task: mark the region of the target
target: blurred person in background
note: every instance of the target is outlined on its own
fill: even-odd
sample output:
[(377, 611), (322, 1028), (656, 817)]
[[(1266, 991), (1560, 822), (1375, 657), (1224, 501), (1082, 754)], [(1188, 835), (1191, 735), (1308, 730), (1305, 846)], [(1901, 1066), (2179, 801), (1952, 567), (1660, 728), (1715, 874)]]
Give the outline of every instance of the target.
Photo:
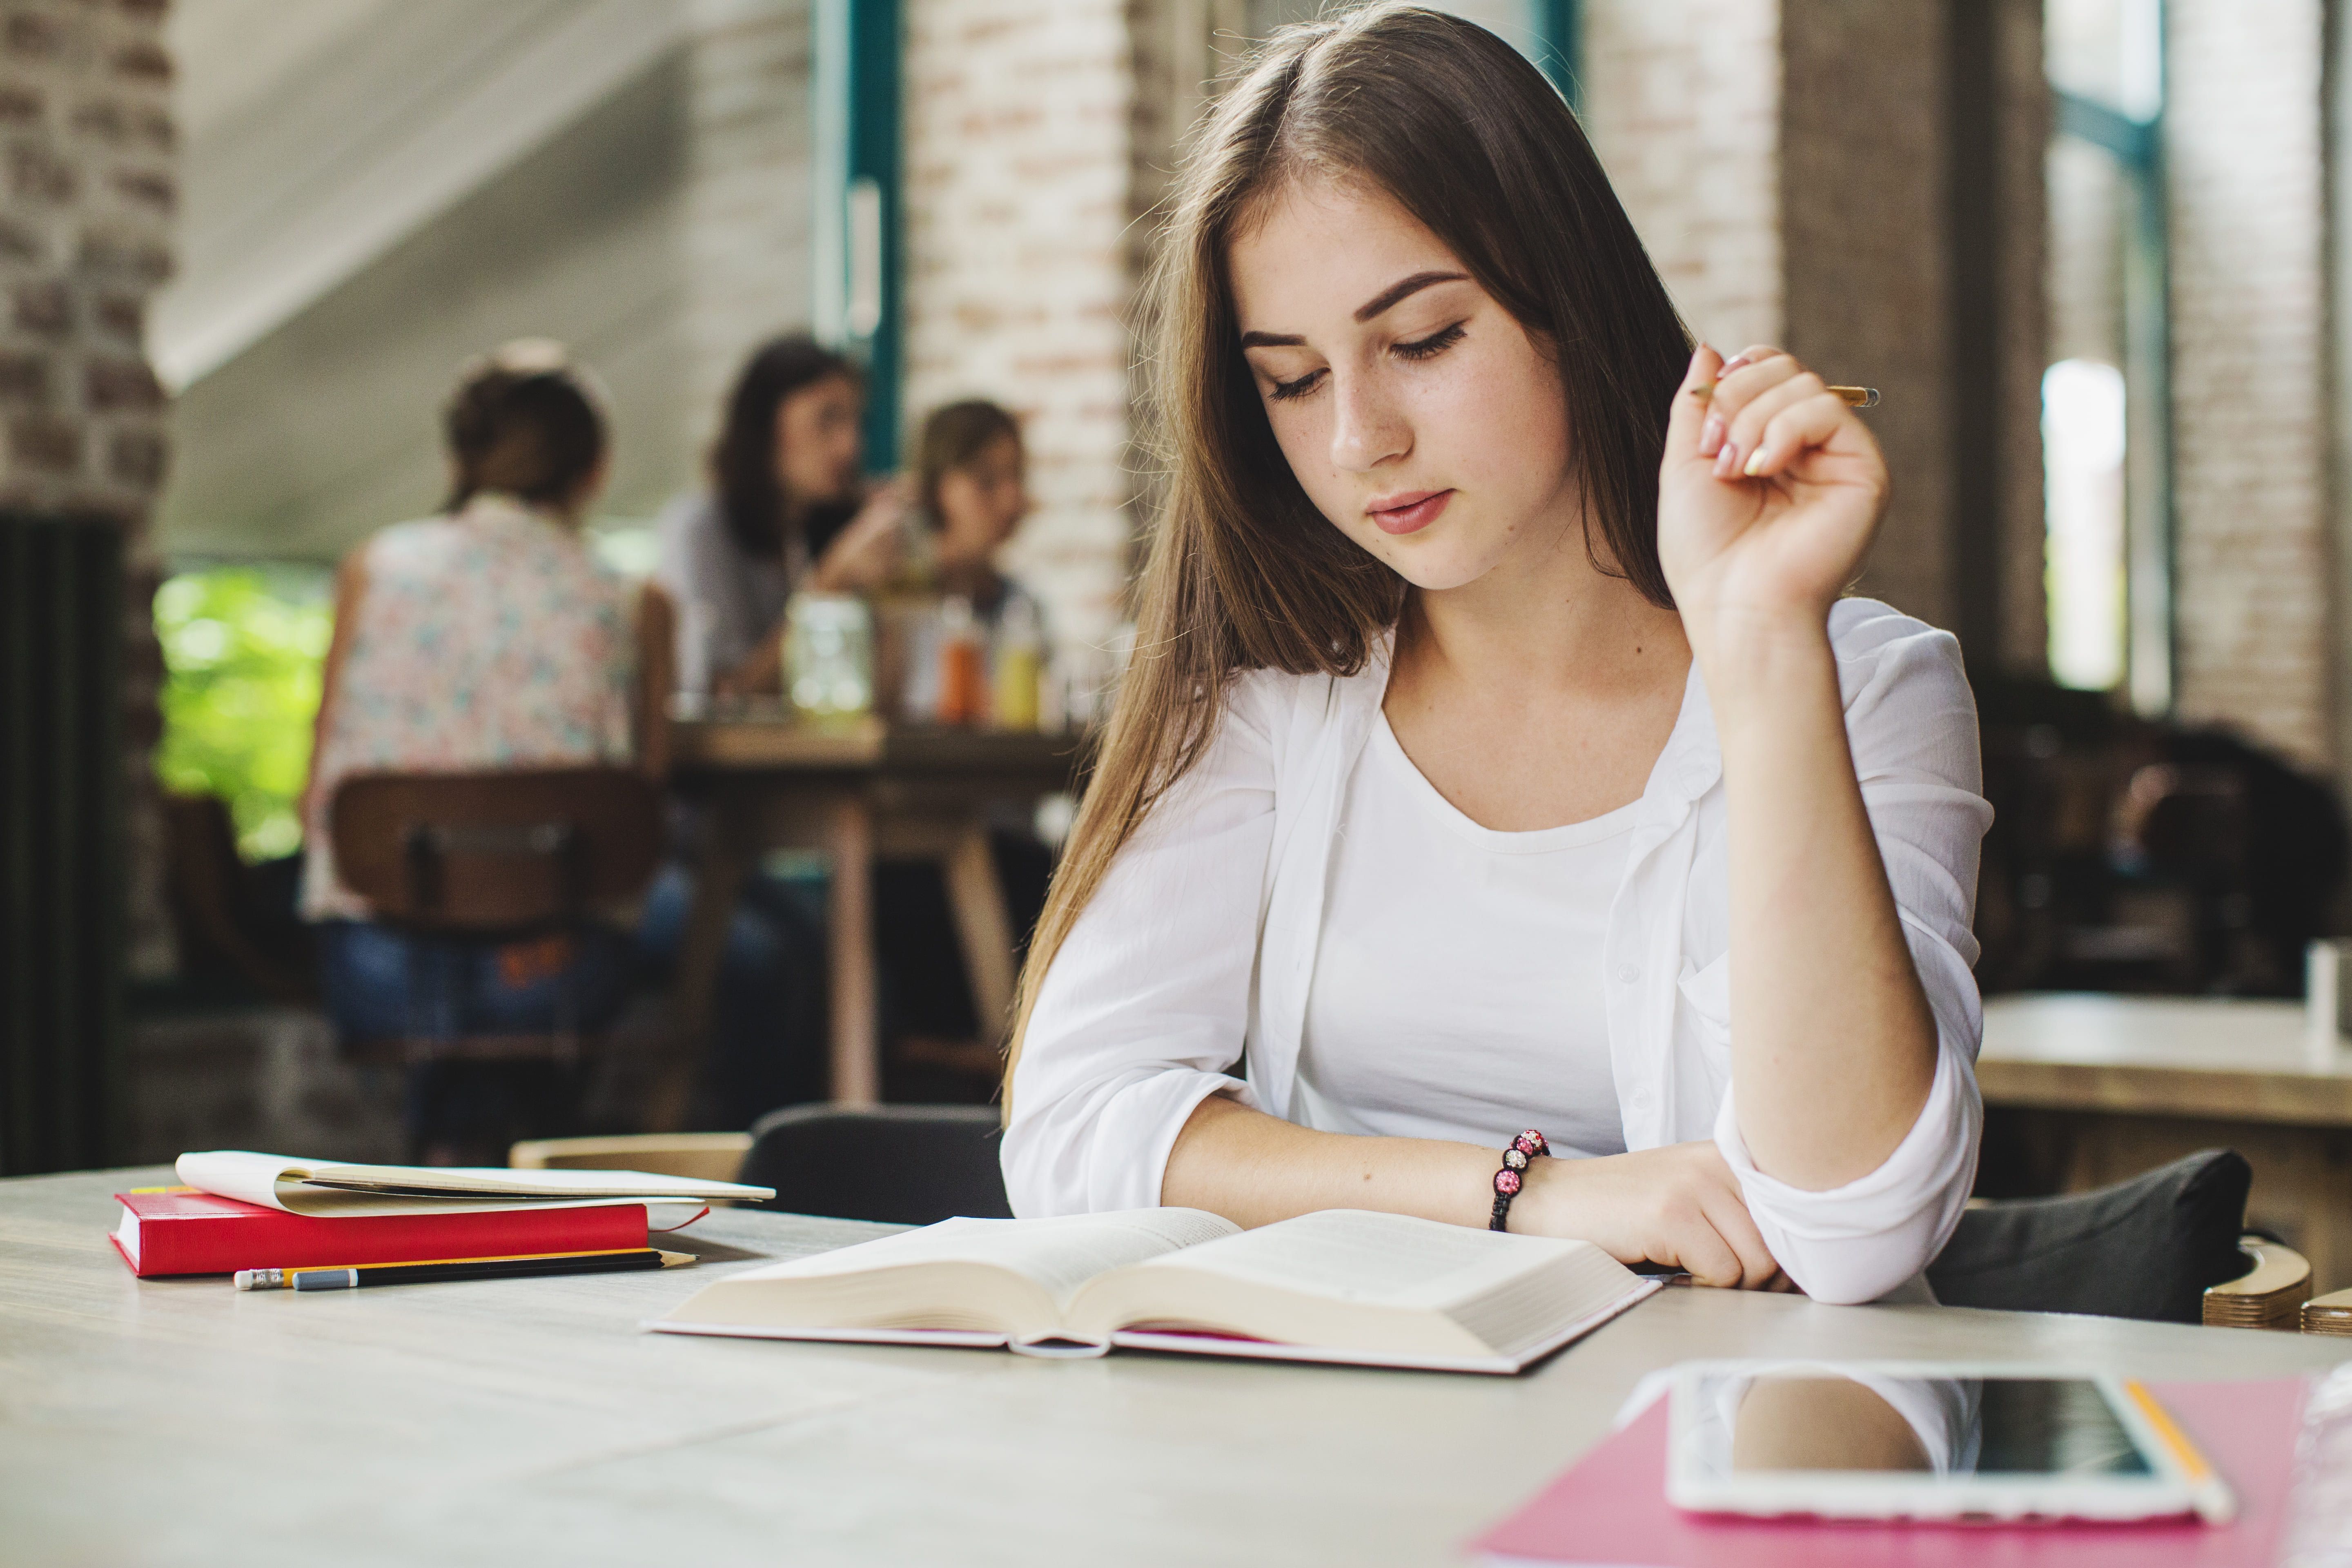
[[(581, 530), (608, 472), (609, 445), (599, 395), (556, 343), (512, 342), (466, 370), (445, 414), (454, 485), (443, 514), (380, 530), (343, 561), (303, 815), (308, 843), (302, 909), (319, 926), (323, 999), (343, 1041), (551, 1030), (567, 1007), (579, 1028), (607, 1025), (626, 1001), (631, 939), (617, 928), (514, 942), (420, 938), (383, 925), (337, 876), (327, 816), (338, 784), (355, 772), (439, 772), (638, 763), (657, 773), (666, 765), (666, 698), (671, 685), (672, 611), (659, 587), (633, 588), (593, 557)], [(547, 1064), (432, 1064), (410, 1069), (405, 1117), (414, 1156), (430, 1163), (502, 1163), (509, 1142), (546, 1130), (560, 1115), (557, 1071)]]
[(854, 363), (797, 332), (771, 341), (754, 353), (734, 382), (710, 461), (710, 489), (675, 500), (659, 518), (659, 579), (679, 606), (677, 666), (682, 692), (740, 695), (779, 689), (784, 605), (793, 591), (855, 592), (874, 587), (887, 569), (907, 501), (900, 487), (884, 486), (868, 494), (862, 474), (863, 382)]
[[(1034, 598), (998, 567), (996, 557), (1031, 510), (1024, 447), (1016, 417), (994, 402), (974, 398), (940, 405), (926, 418), (916, 441), (910, 524), (899, 527), (884, 576), (892, 588), (963, 600), (984, 634), (1012, 620), (1025, 618), (1027, 636), (1042, 638), (1043, 618)], [(921, 1060), (993, 1071), (998, 1041), (974, 1015), (944, 885), (935, 861), (879, 863), (875, 871), (877, 951), (881, 966), (884, 1031)], [(1025, 818), (991, 823), (991, 847), (1013, 928), (1025, 938), (1043, 908), (1052, 858)], [(861, 563), (882, 554), (879, 544)]]
[(925, 526), (901, 531), (904, 574), (933, 592), (965, 598), (983, 620), (994, 622), (1013, 599), (1029, 596), (1001, 571), (995, 558), (1033, 508), (1027, 489), (1025, 452), (1018, 423), (1010, 412), (985, 399), (968, 399), (940, 406), (926, 419), (917, 443), (916, 517)]
[[(854, 363), (797, 332), (761, 344), (744, 363), (730, 392), (709, 461), (709, 489), (676, 499), (660, 517), (658, 579), (677, 601), (677, 689), (688, 696), (740, 697), (780, 689), (786, 605), (794, 591), (852, 592), (872, 587), (887, 569), (906, 505), (901, 489), (888, 485), (868, 492), (863, 471), (864, 384)], [(820, 890), (793, 879), (757, 873), (745, 879), (729, 927), (713, 1006), (713, 1037), (692, 1117), (696, 1125), (743, 1128), (767, 1110), (824, 1094), (824, 934)], [(701, 822), (690, 809), (675, 814), (675, 855), (651, 888), (640, 936), (641, 956), (657, 975), (674, 969), (692, 900)]]

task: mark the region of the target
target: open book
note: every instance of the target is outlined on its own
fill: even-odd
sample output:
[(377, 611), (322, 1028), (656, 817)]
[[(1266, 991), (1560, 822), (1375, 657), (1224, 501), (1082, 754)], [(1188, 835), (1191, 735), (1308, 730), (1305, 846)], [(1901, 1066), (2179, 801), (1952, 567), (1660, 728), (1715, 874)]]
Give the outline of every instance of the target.
[(1036, 1354), (1101, 1354), (1112, 1347), (1511, 1373), (1605, 1321), (1658, 1288), (1589, 1243), (1472, 1230), (1405, 1215), (1346, 1210), (1312, 1213), (1248, 1232), (1202, 1210), (1162, 1208), (1028, 1220), (961, 1218), (823, 1254), (736, 1273), (714, 1282), (648, 1328), (677, 1332), (1009, 1348)]
[(636, 1203), (702, 1205), (723, 1200), (761, 1200), (774, 1196), (772, 1188), (626, 1171), (430, 1167), (350, 1164), (236, 1151), (216, 1151), (180, 1155), (175, 1170), (182, 1183), (199, 1191), (312, 1217), (439, 1214), (491, 1207)]

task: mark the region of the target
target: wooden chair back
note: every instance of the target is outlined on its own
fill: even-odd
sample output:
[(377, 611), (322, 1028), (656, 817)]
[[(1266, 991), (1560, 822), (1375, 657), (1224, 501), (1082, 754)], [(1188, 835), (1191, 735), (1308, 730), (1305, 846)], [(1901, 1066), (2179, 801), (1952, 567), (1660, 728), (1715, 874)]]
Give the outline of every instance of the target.
[(2241, 1248), (2250, 1266), (2240, 1278), (2212, 1286), (2204, 1292), (2202, 1322), (2209, 1326), (2297, 1331), (2303, 1308), (2312, 1296), (2313, 1269), (2302, 1254), (2263, 1237), (2249, 1235), (2242, 1238)]
[(341, 879), (388, 923), (449, 934), (500, 934), (574, 922), (595, 907), (640, 894), (656, 869), (662, 843), (660, 795), (642, 773), (619, 766), (434, 774), (387, 773), (352, 775), (340, 784), (329, 809), (331, 837)]

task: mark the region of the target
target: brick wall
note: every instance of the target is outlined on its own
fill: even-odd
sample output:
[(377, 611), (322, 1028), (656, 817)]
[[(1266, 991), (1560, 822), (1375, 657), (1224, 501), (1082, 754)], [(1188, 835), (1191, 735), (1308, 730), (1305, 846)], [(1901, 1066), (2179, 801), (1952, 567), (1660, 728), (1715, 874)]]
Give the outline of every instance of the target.
[(2324, 11), (2319, 0), (2174, 0), (2169, 8), (2167, 143), (2171, 221), (2178, 705), (2183, 718), (2230, 723), (2295, 759), (2316, 766), (2330, 758), (2329, 543), (2326, 514), (2321, 66)]
[[(1955, 121), (1947, 0), (1592, 0), (1584, 8), (1584, 121), (1616, 189), (1693, 331), (1726, 351), (1755, 342), (1783, 343), (1832, 379), (1879, 386), (1885, 403), (1869, 417), (1895, 472), (1895, 500), (1861, 587), (1944, 626), (1975, 619), (1981, 642), (1970, 654), (2030, 670), (2042, 664), (2038, 383), (2042, 366), (2040, 148), (2047, 128), (2036, 0), (2002, 0), (1995, 6), (1989, 86), (1999, 238), (1989, 258), (2001, 310), (1980, 394), (1990, 403), (1985, 451), (1957, 454), (1950, 166)], [(1968, 579), (1969, 550), (1984, 535), (1983, 571)], [(1961, 462), (1985, 465), (1987, 481), (1970, 489)]]
[(166, 462), (164, 399), (141, 350), (146, 300), (171, 269), (170, 227), (176, 194), (168, 92), (173, 68), (160, 43), (163, 0), (20, 0), (0, 11), (0, 509), (79, 516), (128, 532), (126, 753), (130, 795), (133, 973), (167, 972), (173, 953), (160, 891), (162, 857), (150, 759), (157, 730), (155, 698), (161, 667), (148, 607), (156, 576), (144, 526)]
[(1127, 6), (1118, 0), (910, 0), (906, 11), (906, 408), (910, 430), (929, 409), (961, 395), (989, 395), (1024, 419), (1036, 510), (1008, 553), (1008, 564), (1044, 597), (1059, 639), (1099, 639), (1118, 617), (1129, 530), (1128, 321), (1134, 274), (1129, 246), (1136, 90)]
[(1585, 128), (1652, 257), (1693, 331), (1728, 353), (1750, 343), (1778, 342), (1782, 333), (1780, 154), (1780, 69), (1778, 7), (1750, 0), (1590, 0), (1584, 7), (1583, 99)]
[(1945, 320), (1949, 289), (1945, 149), (1940, 138), (1943, 36), (1937, 0), (1895, 0), (1866, 7), (1836, 0), (1784, 0), (1783, 207), (1788, 346), (1832, 379), (1880, 387), (1885, 404), (1868, 416), (1894, 472), (1895, 495), (1862, 584), (1864, 591), (1937, 625), (1951, 627), (1958, 615), (1948, 558), (1954, 478), (1949, 442), (1953, 356)]
[(2011, 674), (2043, 676), (2048, 669), (2048, 628), (2044, 561), (2046, 531), (2044, 474), (2040, 426), (2040, 382), (2048, 363), (2059, 356), (2050, 353), (2051, 312), (2046, 289), (2049, 208), (2043, 174), (2053, 109), (2044, 68), (2042, 0), (2002, 0), (1994, 38), (1993, 87), (1998, 186), (1994, 195), (2003, 242), (1994, 258), (1994, 279), (2000, 300), (1994, 373), (1999, 412), (1994, 483), (1997, 529), (1998, 662)]

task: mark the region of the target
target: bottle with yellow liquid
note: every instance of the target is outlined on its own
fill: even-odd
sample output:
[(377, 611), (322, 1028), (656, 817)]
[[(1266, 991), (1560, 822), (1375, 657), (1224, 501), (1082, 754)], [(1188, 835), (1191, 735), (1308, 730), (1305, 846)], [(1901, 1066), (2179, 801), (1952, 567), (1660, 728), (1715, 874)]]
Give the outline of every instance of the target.
[(1035, 606), (1025, 595), (1015, 593), (1005, 605), (996, 634), (993, 664), (993, 724), (999, 730), (1034, 731), (1039, 727), (1040, 690), (1044, 662), (1043, 638)]

